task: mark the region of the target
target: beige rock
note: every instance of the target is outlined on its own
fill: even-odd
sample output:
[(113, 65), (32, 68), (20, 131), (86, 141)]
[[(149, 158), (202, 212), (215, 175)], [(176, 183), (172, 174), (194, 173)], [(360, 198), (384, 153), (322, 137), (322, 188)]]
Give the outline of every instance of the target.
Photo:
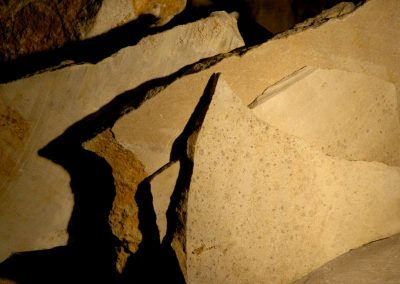
[(394, 284), (399, 282), (400, 276), (400, 235), (396, 235), (389, 238), (377, 241), (359, 248), (353, 250), (329, 262), (320, 268), (299, 280), (294, 282), (298, 284), (303, 283), (347, 283), (364, 284), (383, 283)]
[(87, 38), (101, 34), (113, 28), (117, 27), (137, 18), (141, 15), (148, 14), (152, 14), (158, 18), (159, 18), (157, 25), (161, 25), (165, 24), (173, 18), (177, 14), (183, 11), (186, 5), (186, 0), (103, 0), (102, 5), (97, 15), (91, 28), (83, 37)]
[(73, 199), (69, 186), (69, 177), (65, 171), (37, 155), (37, 151), (61, 134), (69, 126), (98, 109), (118, 95), (151, 79), (167, 75), (190, 63), (209, 56), (228, 51), (243, 45), (243, 41), (237, 29), (236, 20), (227, 14), (222, 12), (202, 20), (175, 28), (162, 33), (144, 38), (136, 46), (128, 47), (95, 65), (87, 64), (73, 66), (0, 85), (2, 135), (0, 139), (1, 160), (6, 161), (7, 166), (1, 167), (0, 214), (0, 260), (4, 260), (11, 252), (48, 248), (67, 243), (66, 229), (73, 204)]
[[(252, 113), (232, 91), (224, 81), (220, 79), (200, 130), (189, 146), (194, 149), (193, 159), (194, 165), (189, 188), (187, 204), (182, 209), (187, 212), (185, 243), (181, 246), (186, 249), (187, 277), (189, 283), (289, 283), (305, 275), (330, 260), (352, 249), (375, 240), (390, 236), (400, 231), (400, 169), (375, 162), (354, 162), (329, 157), (311, 147), (303, 141), (257, 119)], [(186, 215), (180, 211), (180, 216)]]
[(170, 203), (170, 199), (175, 187), (177, 178), (179, 173), (179, 163), (176, 162), (171, 164), (168, 168), (164, 170), (159, 174), (154, 177), (151, 181), (151, 193), (152, 191), (154, 209), (156, 214), (157, 221), (157, 225), (159, 229), (160, 235), (160, 242), (164, 237), (167, 230), (167, 221), (166, 214), (168, 207)]
[[(321, 26), (322, 18), (317, 21), (310, 20), (309, 23), (315, 24), (317, 28), (301, 26), (297, 29), (250, 50), (243, 55), (228, 57), (209, 68), (197, 73), (179, 79), (165, 89), (156, 97), (142, 105), (140, 109), (123, 116), (114, 126), (113, 130), (119, 143), (134, 153), (145, 166), (147, 172), (153, 172), (169, 161), (169, 156), (172, 143), (181, 132), (203, 91), (204, 86), (212, 73), (221, 72), (228, 83), (245, 104), (249, 104), (267, 88), (305, 66), (327, 69), (338, 69), (350, 72), (360, 73), (393, 83), (396, 87), (397, 100), (399, 103), (400, 77), (400, 51), (397, 47), (400, 36), (400, 19), (396, 13), (400, 8), (400, 2), (396, 0), (371, 0), (348, 15), (352, 6), (340, 5), (329, 12), (325, 20), (331, 19)], [(335, 9), (340, 18), (333, 18)], [(136, 132), (140, 135), (131, 135)]]
[(396, 90), (393, 84), (380, 79), (362, 74), (337, 70), (326, 70), (309, 67), (305, 68), (272, 86), (253, 102), (250, 106), (257, 117), (289, 133), (302, 138), (330, 156), (336, 156), (350, 160), (378, 161), (394, 166), (400, 166), (400, 127), (397, 104)]
[(104, 0), (100, 1), (92, 0), (61, 0), (56, 2), (49, 0), (11, 0), (0, 4), (0, 61), (7, 61), (34, 53), (53, 49), (74, 41), (82, 40), (105, 33), (115, 28), (135, 19), (144, 14), (152, 14), (159, 18), (157, 25), (163, 25), (186, 7), (186, 0)]

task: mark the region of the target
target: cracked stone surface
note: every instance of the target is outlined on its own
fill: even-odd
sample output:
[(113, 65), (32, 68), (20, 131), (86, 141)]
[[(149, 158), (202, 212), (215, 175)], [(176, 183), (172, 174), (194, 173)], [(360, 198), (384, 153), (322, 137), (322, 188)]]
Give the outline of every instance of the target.
[[(160, 92), (158, 96), (143, 104), (139, 110), (130, 113), (118, 120), (113, 128), (117, 141), (126, 148), (132, 151), (144, 164), (148, 172), (153, 172), (169, 161), (170, 150), (174, 140), (181, 132), (202, 93), (203, 89), (212, 73), (221, 72), (228, 83), (245, 104), (249, 104), (271, 86), (305, 66), (326, 69), (337, 69), (349, 72), (359, 73), (395, 84), (397, 105), (400, 101), (400, 64), (400, 52), (397, 47), (400, 36), (400, 19), (396, 13), (400, 8), (400, 2), (395, 0), (370, 0), (355, 10), (352, 4), (341, 4), (332, 8), (325, 20), (330, 20), (321, 25), (322, 20), (310, 21), (312, 27), (298, 29), (280, 36), (252, 49), (240, 56), (233, 55), (202, 71), (179, 79)], [(400, 108), (390, 105), (391, 110)], [(130, 133), (141, 133), (134, 136)], [(340, 16), (335, 19), (332, 15)]]
[(229, 51), (243, 45), (243, 41), (238, 31), (235, 18), (221, 11), (208, 18), (190, 24), (179, 26), (165, 32), (144, 38), (137, 45), (125, 48), (112, 56), (94, 65), (86, 64), (72, 66), (0, 85), (0, 98), (2, 133), (0, 140), (1, 153), (6, 157), (2, 166), (9, 171), (1, 171), (0, 205), (0, 241), (0, 260), (4, 259), (13, 252), (48, 248), (65, 244), (68, 238), (66, 229), (73, 205), (73, 198), (69, 186), (69, 176), (64, 170), (45, 159), (38, 156), (37, 151), (64, 132), (72, 124), (98, 109), (120, 94), (154, 78), (165, 76), (188, 64), (209, 56)]
[(316, 283), (338, 283), (372, 284), (383, 283), (394, 284), (399, 282), (400, 276), (400, 235), (396, 235), (389, 238), (377, 241), (359, 248), (353, 250), (331, 261), (299, 280), (295, 282), (296, 284), (309, 283), (309, 284)]
[(307, 67), (284, 79), (269, 88), (250, 105), (257, 117), (289, 133), (302, 138), (327, 154), (351, 160), (378, 161), (393, 166), (400, 166), (400, 127), (396, 91), (394, 84), (374, 77), (358, 73), (336, 70), (329, 70)]
[(375, 240), (390, 236), (400, 231), (400, 169), (375, 162), (351, 161), (330, 157), (311, 147), (303, 141), (259, 120), (232, 91), (226, 83), (220, 79), (202, 125), (195, 141), (193, 158), (194, 166), (188, 191), (187, 205), (182, 208), (187, 215), (183, 248), (186, 253), (186, 267), (188, 283), (289, 283), (305, 275), (330, 260), (352, 249)]
[(13, 0), (0, 3), (0, 61), (7, 61), (37, 52), (53, 49), (62, 46), (67, 43), (92, 37), (106, 32), (116, 27), (120, 26), (145, 14), (152, 14), (159, 18), (158, 25), (164, 24), (185, 8), (187, 0), (139, 0), (67, 0), (58, 1), (44, 0), (37, 1), (27, 0)]

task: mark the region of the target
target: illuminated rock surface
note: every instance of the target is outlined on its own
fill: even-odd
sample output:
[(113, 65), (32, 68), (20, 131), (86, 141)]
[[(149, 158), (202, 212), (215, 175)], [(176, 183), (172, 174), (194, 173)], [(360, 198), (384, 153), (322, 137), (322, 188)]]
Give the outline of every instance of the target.
[(296, 284), (305, 283), (363, 283), (367, 284), (380, 283), (398, 283), (400, 276), (400, 235), (396, 235), (392, 237), (374, 242), (353, 250), (329, 262), (320, 268), (301, 279), (295, 282)]
[(158, 24), (164, 24), (185, 8), (186, 0), (105, 0), (101, 1), (95, 0), (75, 0), (71, 1), (65, 0), (55, 2), (47, 0), (34, 1), (30, 0), (13, 0), (0, 3), (0, 43), (0, 61), (6, 61), (34, 53), (60, 47), (67, 43), (99, 35), (135, 19), (144, 14), (152, 14), (159, 18)]
[(232, 91), (224, 81), (220, 79), (200, 129), (188, 143), (194, 164), (190, 182), (187, 204), (182, 207), (187, 213), (185, 236), (179, 236), (179, 240), (185, 239), (183, 246), (186, 252), (187, 274), (187, 283), (289, 283), (304, 275), (337, 256), (371, 241), (392, 235), (400, 230), (400, 169), (379, 163), (355, 162), (329, 157), (311, 147), (303, 141), (257, 119), (252, 113)]
[(0, 221), (2, 225), (0, 229), (0, 259), (4, 259), (12, 252), (46, 248), (65, 244), (68, 238), (66, 230), (73, 204), (73, 198), (69, 185), (69, 176), (61, 168), (38, 156), (37, 151), (61, 134), (76, 121), (97, 110), (117, 96), (151, 79), (167, 75), (186, 65), (203, 58), (231, 50), (244, 44), (237, 29), (236, 20), (226, 13), (222, 12), (200, 21), (177, 27), (166, 32), (144, 38), (135, 46), (124, 48), (112, 56), (94, 65), (88, 64), (73, 66), (0, 85), (2, 132), (0, 148), (2, 155), (0, 199)]
[(286, 132), (302, 138), (330, 156), (335, 156), (351, 160), (378, 161), (393, 166), (400, 166), (400, 128), (397, 96), (395, 87), (392, 83), (373, 77), (357, 73), (335, 70), (316, 69), (311, 67), (302, 69), (267, 89), (251, 106), (256, 116)]

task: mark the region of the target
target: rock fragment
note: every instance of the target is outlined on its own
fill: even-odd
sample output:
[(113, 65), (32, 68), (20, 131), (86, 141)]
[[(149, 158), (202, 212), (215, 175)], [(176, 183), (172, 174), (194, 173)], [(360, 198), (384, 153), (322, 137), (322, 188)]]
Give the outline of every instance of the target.
[(105, 33), (112, 29), (131, 21), (145, 14), (152, 14), (159, 18), (158, 25), (166, 24), (174, 16), (179, 13), (185, 8), (186, 0), (173, 1), (169, 0), (92, 0), (56, 1), (42, 0), (38, 1), (26, 0), (21, 1), (11, 0), (0, 5), (0, 61), (4, 62), (34, 53), (53, 49), (74, 41), (82, 40)]
[(400, 166), (400, 128), (396, 89), (393, 84), (374, 77), (358, 73), (336, 70), (327, 70), (308, 67), (300, 70), (269, 88), (251, 104), (251, 108), (257, 117), (271, 124), (288, 133), (302, 138), (329, 155), (351, 160), (378, 161), (393, 166)]
[(257, 119), (252, 113), (232, 91), (224, 81), (220, 79), (200, 129), (189, 145), (193, 152), (193, 170), (185, 204), (179, 212), (179, 216), (187, 216), (185, 224), (185, 235), (178, 238), (186, 256), (187, 283), (289, 283), (305, 275), (330, 260), (352, 249), (375, 240), (390, 236), (400, 231), (400, 169), (375, 162), (355, 162), (329, 157), (311, 147), (303, 141)]
[(396, 283), (400, 277), (400, 255), (400, 235), (398, 234), (389, 238), (377, 241), (359, 248), (353, 250), (331, 261), (294, 283), (298, 284), (303, 283), (313, 284), (314, 283), (390, 283)]
[[(238, 31), (235, 19), (225, 12), (219, 12), (210, 17), (190, 24), (179, 26), (165, 32), (144, 38), (135, 46), (127, 47), (110, 57), (94, 65), (86, 64), (73, 66), (0, 85), (1, 105), (1, 117), (8, 117), (10, 113), (25, 123), (16, 125), (11, 119), (2, 119), (4, 135), (0, 141), (1, 151), (15, 170), (8, 172), (0, 172), (2, 184), (0, 190), (0, 224), (0, 260), (5, 259), (11, 252), (48, 248), (65, 244), (68, 237), (66, 230), (73, 205), (73, 197), (70, 191), (68, 174), (59, 167), (38, 156), (37, 151), (61, 134), (74, 123), (100, 108), (120, 94), (152, 79), (168, 75), (187, 65), (203, 58), (230, 51), (244, 44)], [(10, 147), (7, 138), (10, 134), (23, 137), (18, 147)]]
[(106, 130), (84, 144), (84, 148), (93, 152), (104, 158), (111, 167), (114, 180), (116, 194), (109, 217), (109, 221), (113, 234), (121, 241), (121, 245), (118, 249), (119, 253), (117, 264), (118, 271), (122, 272), (126, 259), (124, 255), (137, 251), (139, 245), (142, 240), (142, 236), (138, 227), (138, 207), (134, 198), (137, 186), (147, 175), (141, 162), (129, 151), (121, 147), (115, 140), (110, 130)]
[[(281, 37), (273, 39), (239, 56), (231, 56), (208, 68), (197, 73), (179, 79), (165, 89), (156, 97), (142, 105), (140, 109), (124, 116), (114, 125), (113, 130), (119, 143), (133, 152), (144, 164), (148, 172), (153, 172), (169, 161), (170, 150), (174, 140), (181, 132), (203, 91), (203, 87), (212, 73), (221, 72), (228, 83), (245, 104), (249, 104), (271, 86), (305, 66), (326, 69), (338, 69), (344, 71), (364, 74), (394, 84), (396, 88), (397, 105), (400, 100), (400, 64), (400, 52), (396, 45), (400, 37), (400, 21), (395, 12), (400, 9), (400, 3), (395, 0), (370, 0), (350, 13), (343, 5), (334, 6), (330, 13), (336, 10), (338, 18), (327, 17), (330, 20), (321, 25), (319, 20), (314, 29), (313, 20), (309, 20), (310, 26), (301, 28), (299, 32), (293, 32)], [(390, 105), (391, 110), (397, 107)], [(141, 133), (134, 136), (130, 133)]]

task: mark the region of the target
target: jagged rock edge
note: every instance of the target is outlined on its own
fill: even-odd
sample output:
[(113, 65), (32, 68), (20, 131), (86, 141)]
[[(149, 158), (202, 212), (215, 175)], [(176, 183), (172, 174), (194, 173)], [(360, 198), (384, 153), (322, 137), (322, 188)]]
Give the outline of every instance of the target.
[(274, 36), (271, 40), (286, 38), (295, 34), (305, 31), (309, 29), (315, 29), (328, 22), (334, 19), (342, 19), (351, 14), (365, 4), (368, 0), (362, 0), (360, 3), (356, 4), (352, 10), (347, 12), (339, 11), (336, 15), (328, 17), (324, 17), (325, 11), (333, 10), (343, 3), (352, 3), (345, 1), (341, 2), (329, 9), (323, 11), (314, 17), (307, 19), (303, 22), (297, 24), (292, 28), (284, 32), (278, 34)]

